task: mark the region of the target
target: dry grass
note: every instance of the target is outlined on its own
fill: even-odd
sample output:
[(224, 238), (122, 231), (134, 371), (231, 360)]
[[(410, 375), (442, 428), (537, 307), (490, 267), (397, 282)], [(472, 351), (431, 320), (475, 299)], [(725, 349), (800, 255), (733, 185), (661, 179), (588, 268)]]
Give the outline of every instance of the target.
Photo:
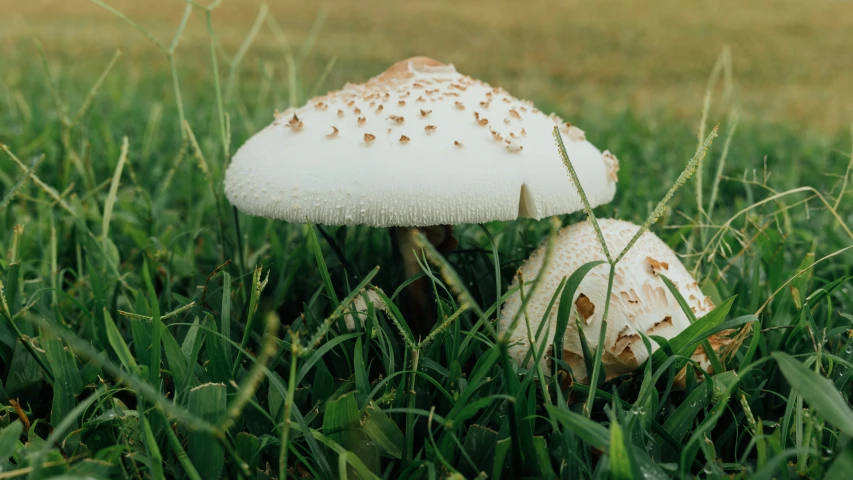
[[(570, 112), (591, 105), (617, 110), (627, 107), (646, 112), (663, 108), (668, 112), (696, 118), (709, 69), (725, 44), (732, 48), (738, 99), (747, 119), (808, 125), (835, 131), (849, 124), (853, 103), (849, 87), (853, 82), (849, 35), (853, 28), (853, 3), (846, 1), (759, 0), (749, 1), (684, 2), (680, 0), (598, 1), (562, 0), (382, 1), (378, 0), (312, 2), (289, 0), (270, 2), (272, 14), (295, 45), (305, 36), (322, 7), (329, 9), (327, 21), (305, 70), (318, 72), (332, 56), (339, 56), (329, 87), (373, 75), (395, 60), (414, 54), (425, 54), (457, 64), (462, 70), (512, 89), (520, 95), (553, 103)], [(88, 0), (0, 0), (0, 62), (13, 65), (31, 58), (30, 37), (39, 37), (56, 61), (68, 58), (97, 60), (102, 65), (118, 46), (133, 56), (151, 57), (148, 69), (166, 68), (151, 46), (138, 34)], [(168, 42), (183, 10), (182, 0), (110, 0), (112, 4), (151, 30), (156, 37)], [(258, 0), (226, 0), (214, 14), (215, 25), (225, 52), (234, 52), (258, 13)], [(182, 68), (207, 67), (207, 56), (200, 54), (207, 39), (202, 14), (195, 12), (182, 45)], [(285, 68), (280, 48), (269, 29), (263, 28), (247, 58), (247, 65), (261, 59), (272, 62), (283, 79)]]

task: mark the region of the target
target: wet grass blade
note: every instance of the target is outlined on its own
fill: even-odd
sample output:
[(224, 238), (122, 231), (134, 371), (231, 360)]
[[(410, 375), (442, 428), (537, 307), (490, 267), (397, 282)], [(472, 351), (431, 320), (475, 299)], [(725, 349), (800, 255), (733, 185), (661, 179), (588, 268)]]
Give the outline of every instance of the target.
[(847, 435), (853, 436), (853, 411), (832, 383), (827, 379), (814, 371), (784, 352), (772, 352), (772, 356), (777, 362), (782, 373), (790, 384), (793, 390), (803, 397), (816, 412), (826, 420), (834, 425)]

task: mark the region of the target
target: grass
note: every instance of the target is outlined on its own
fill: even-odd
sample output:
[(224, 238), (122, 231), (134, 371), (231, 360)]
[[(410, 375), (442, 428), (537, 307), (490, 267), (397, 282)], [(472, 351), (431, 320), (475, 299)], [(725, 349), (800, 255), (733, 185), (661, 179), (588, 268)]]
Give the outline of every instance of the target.
[[(400, 10), (332, 5), (323, 29), (312, 27), (317, 10), (290, 4), (250, 9), (227, 0), (214, 10), (172, 2), (140, 11), (138, 3), (114, 3), (155, 40), (93, 3), (41, 10), (39, 1), (16, 7), (26, 22), (5, 26), (0, 117), (0, 232), (2, 300), (0, 304), (0, 478), (71, 475), (101, 478), (320, 478), (547, 477), (708, 477), (769, 478), (841, 476), (853, 463), (853, 415), (849, 403), (853, 373), (851, 267), (853, 180), (843, 68), (815, 93), (809, 76), (787, 83), (771, 75), (782, 51), (812, 66), (832, 57), (836, 38), (828, 33), (792, 51), (781, 35), (743, 46), (744, 31), (730, 31), (733, 47), (714, 70), (715, 47), (678, 41), (703, 28), (726, 34), (725, 14), (706, 6), (662, 12), (673, 36), (637, 36), (644, 48), (678, 47), (682, 61), (664, 69), (657, 63), (607, 65), (627, 47), (595, 41), (602, 58), (561, 62), (571, 30), (547, 18), (556, 11), (575, 27), (613, 35), (635, 18), (634, 34), (655, 30), (655, 18), (626, 10), (592, 23), (593, 7), (547, 5), (517, 13), (527, 21), (516, 25), (511, 14), (436, 4), (410, 8), (434, 25), (445, 16), (452, 35), (423, 32), (399, 22)], [(622, 161), (616, 201), (593, 214), (644, 223), (679, 252), (717, 308), (663, 348), (634, 375), (569, 388), (512, 362), (494, 320), (517, 266), (559, 226), (583, 219), (582, 213), (542, 222), (527, 220), (458, 227), (459, 247), (446, 258), (425, 246), (424, 271), (438, 293), (438, 328), (423, 338), (414, 337), (399, 309), (400, 268), (386, 230), (295, 225), (236, 215), (221, 193), (227, 157), (279, 109), (319, 91), (372, 75), (428, 40), (465, 70), (566, 114), (598, 145), (614, 151)], [(707, 336), (724, 328), (739, 329), (740, 348), (718, 360), (725, 369), (673, 391), (673, 373)], [(843, 3), (827, 3), (808, 16), (788, 17), (774, 10), (754, 19), (747, 10), (732, 22), (755, 20), (758, 33), (788, 19), (794, 28), (844, 29)], [(353, 333), (343, 326), (353, 300), (374, 286), (383, 288), (387, 314), (372, 307)], [(719, 122), (719, 135), (700, 164), (688, 162)], [(452, 40), (468, 29), (487, 39), (461, 50)], [(635, 92), (670, 90), (685, 98), (655, 93), (652, 100), (621, 102)], [(738, 68), (755, 50), (767, 56), (740, 76)], [(482, 57), (486, 45), (505, 53), (499, 63)], [(506, 29), (525, 42), (507, 44)], [(581, 278), (569, 278), (564, 289), (572, 291)], [(411, 30), (409, 41), (387, 42)]]

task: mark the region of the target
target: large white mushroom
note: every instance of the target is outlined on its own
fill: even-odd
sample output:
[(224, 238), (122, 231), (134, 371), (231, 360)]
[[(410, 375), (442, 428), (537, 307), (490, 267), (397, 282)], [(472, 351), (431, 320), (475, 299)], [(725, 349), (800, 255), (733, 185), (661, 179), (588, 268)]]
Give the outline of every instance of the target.
[[(673, 251), (653, 233), (646, 231), (616, 266), (609, 310), (602, 362), (608, 379), (634, 370), (650, 356), (639, 333), (671, 339), (690, 325), (690, 320), (658, 275), (662, 274), (671, 279), (698, 319), (714, 308), (713, 302), (702, 291)], [(544, 245), (531, 255), (520, 270), (526, 282), (537, 281), (537, 289), (528, 301), (526, 312), (531, 323), (534, 337), (549, 304), (563, 278), (569, 276), (587, 262), (606, 259), (591, 223), (586, 221), (561, 229), (555, 242), (549, 265), (543, 271)], [(594, 268), (584, 277), (573, 298), (574, 308), (565, 333), (562, 358), (572, 369), (573, 380), (582, 383), (589, 381), (575, 319), (578, 315), (589, 347), (594, 352), (598, 347), (609, 277), (609, 264), (603, 264)], [(599, 225), (610, 252), (620, 252), (641, 227), (631, 223), (608, 219), (598, 219)], [(526, 323), (522, 321), (513, 333), (510, 354), (519, 362), (523, 362), (530, 346)], [(517, 292), (507, 299), (501, 314), (501, 328), (506, 329), (521, 306), (521, 295)], [(548, 335), (548, 353), (552, 351), (556, 327), (557, 308), (553, 308), (541, 335)], [(710, 362), (701, 346), (692, 357), (706, 370), (710, 369)], [(716, 351), (725, 341), (722, 337), (712, 337), (711, 344)], [(549, 358), (542, 358), (542, 367), (547, 372)], [(657, 344), (652, 341), (652, 350), (657, 350)], [(677, 380), (683, 381), (683, 371)], [(517, 277), (512, 286), (518, 286)]]
[[(225, 193), (230, 202), (244, 213), (293, 222), (310, 222), (327, 225), (368, 225), (378, 227), (426, 227), (516, 219), (520, 217), (540, 218), (582, 210), (581, 199), (569, 181), (551, 136), (554, 125), (559, 125), (581, 183), (593, 207), (613, 200), (619, 162), (608, 152), (603, 153), (585, 139), (584, 132), (554, 115), (544, 114), (527, 101), (517, 99), (504, 90), (457, 72), (454, 67), (425, 57), (415, 57), (399, 62), (363, 84), (347, 84), (344, 88), (310, 100), (307, 105), (276, 114), (274, 122), (251, 138), (238, 150), (226, 172)], [(396, 229), (407, 276), (419, 271), (404, 229)]]

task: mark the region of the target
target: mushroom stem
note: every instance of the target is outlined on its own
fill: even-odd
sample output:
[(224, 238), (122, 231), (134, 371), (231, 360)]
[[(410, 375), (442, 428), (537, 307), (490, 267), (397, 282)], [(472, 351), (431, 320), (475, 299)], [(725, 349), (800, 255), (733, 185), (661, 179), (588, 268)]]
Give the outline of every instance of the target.
[[(412, 330), (416, 333), (427, 333), (435, 323), (435, 307), (430, 294), (430, 282), (428, 277), (420, 277), (409, 285), (404, 291), (407, 298), (404, 307), (407, 322)], [(404, 275), (406, 279), (410, 278), (421, 272), (416, 253), (418, 250), (412, 234), (416, 228), (402, 227), (394, 227), (392, 231), (392, 239), (401, 253)], [(455, 249), (457, 242), (453, 234), (451, 225), (425, 227), (420, 229), (441, 254), (447, 254)]]

